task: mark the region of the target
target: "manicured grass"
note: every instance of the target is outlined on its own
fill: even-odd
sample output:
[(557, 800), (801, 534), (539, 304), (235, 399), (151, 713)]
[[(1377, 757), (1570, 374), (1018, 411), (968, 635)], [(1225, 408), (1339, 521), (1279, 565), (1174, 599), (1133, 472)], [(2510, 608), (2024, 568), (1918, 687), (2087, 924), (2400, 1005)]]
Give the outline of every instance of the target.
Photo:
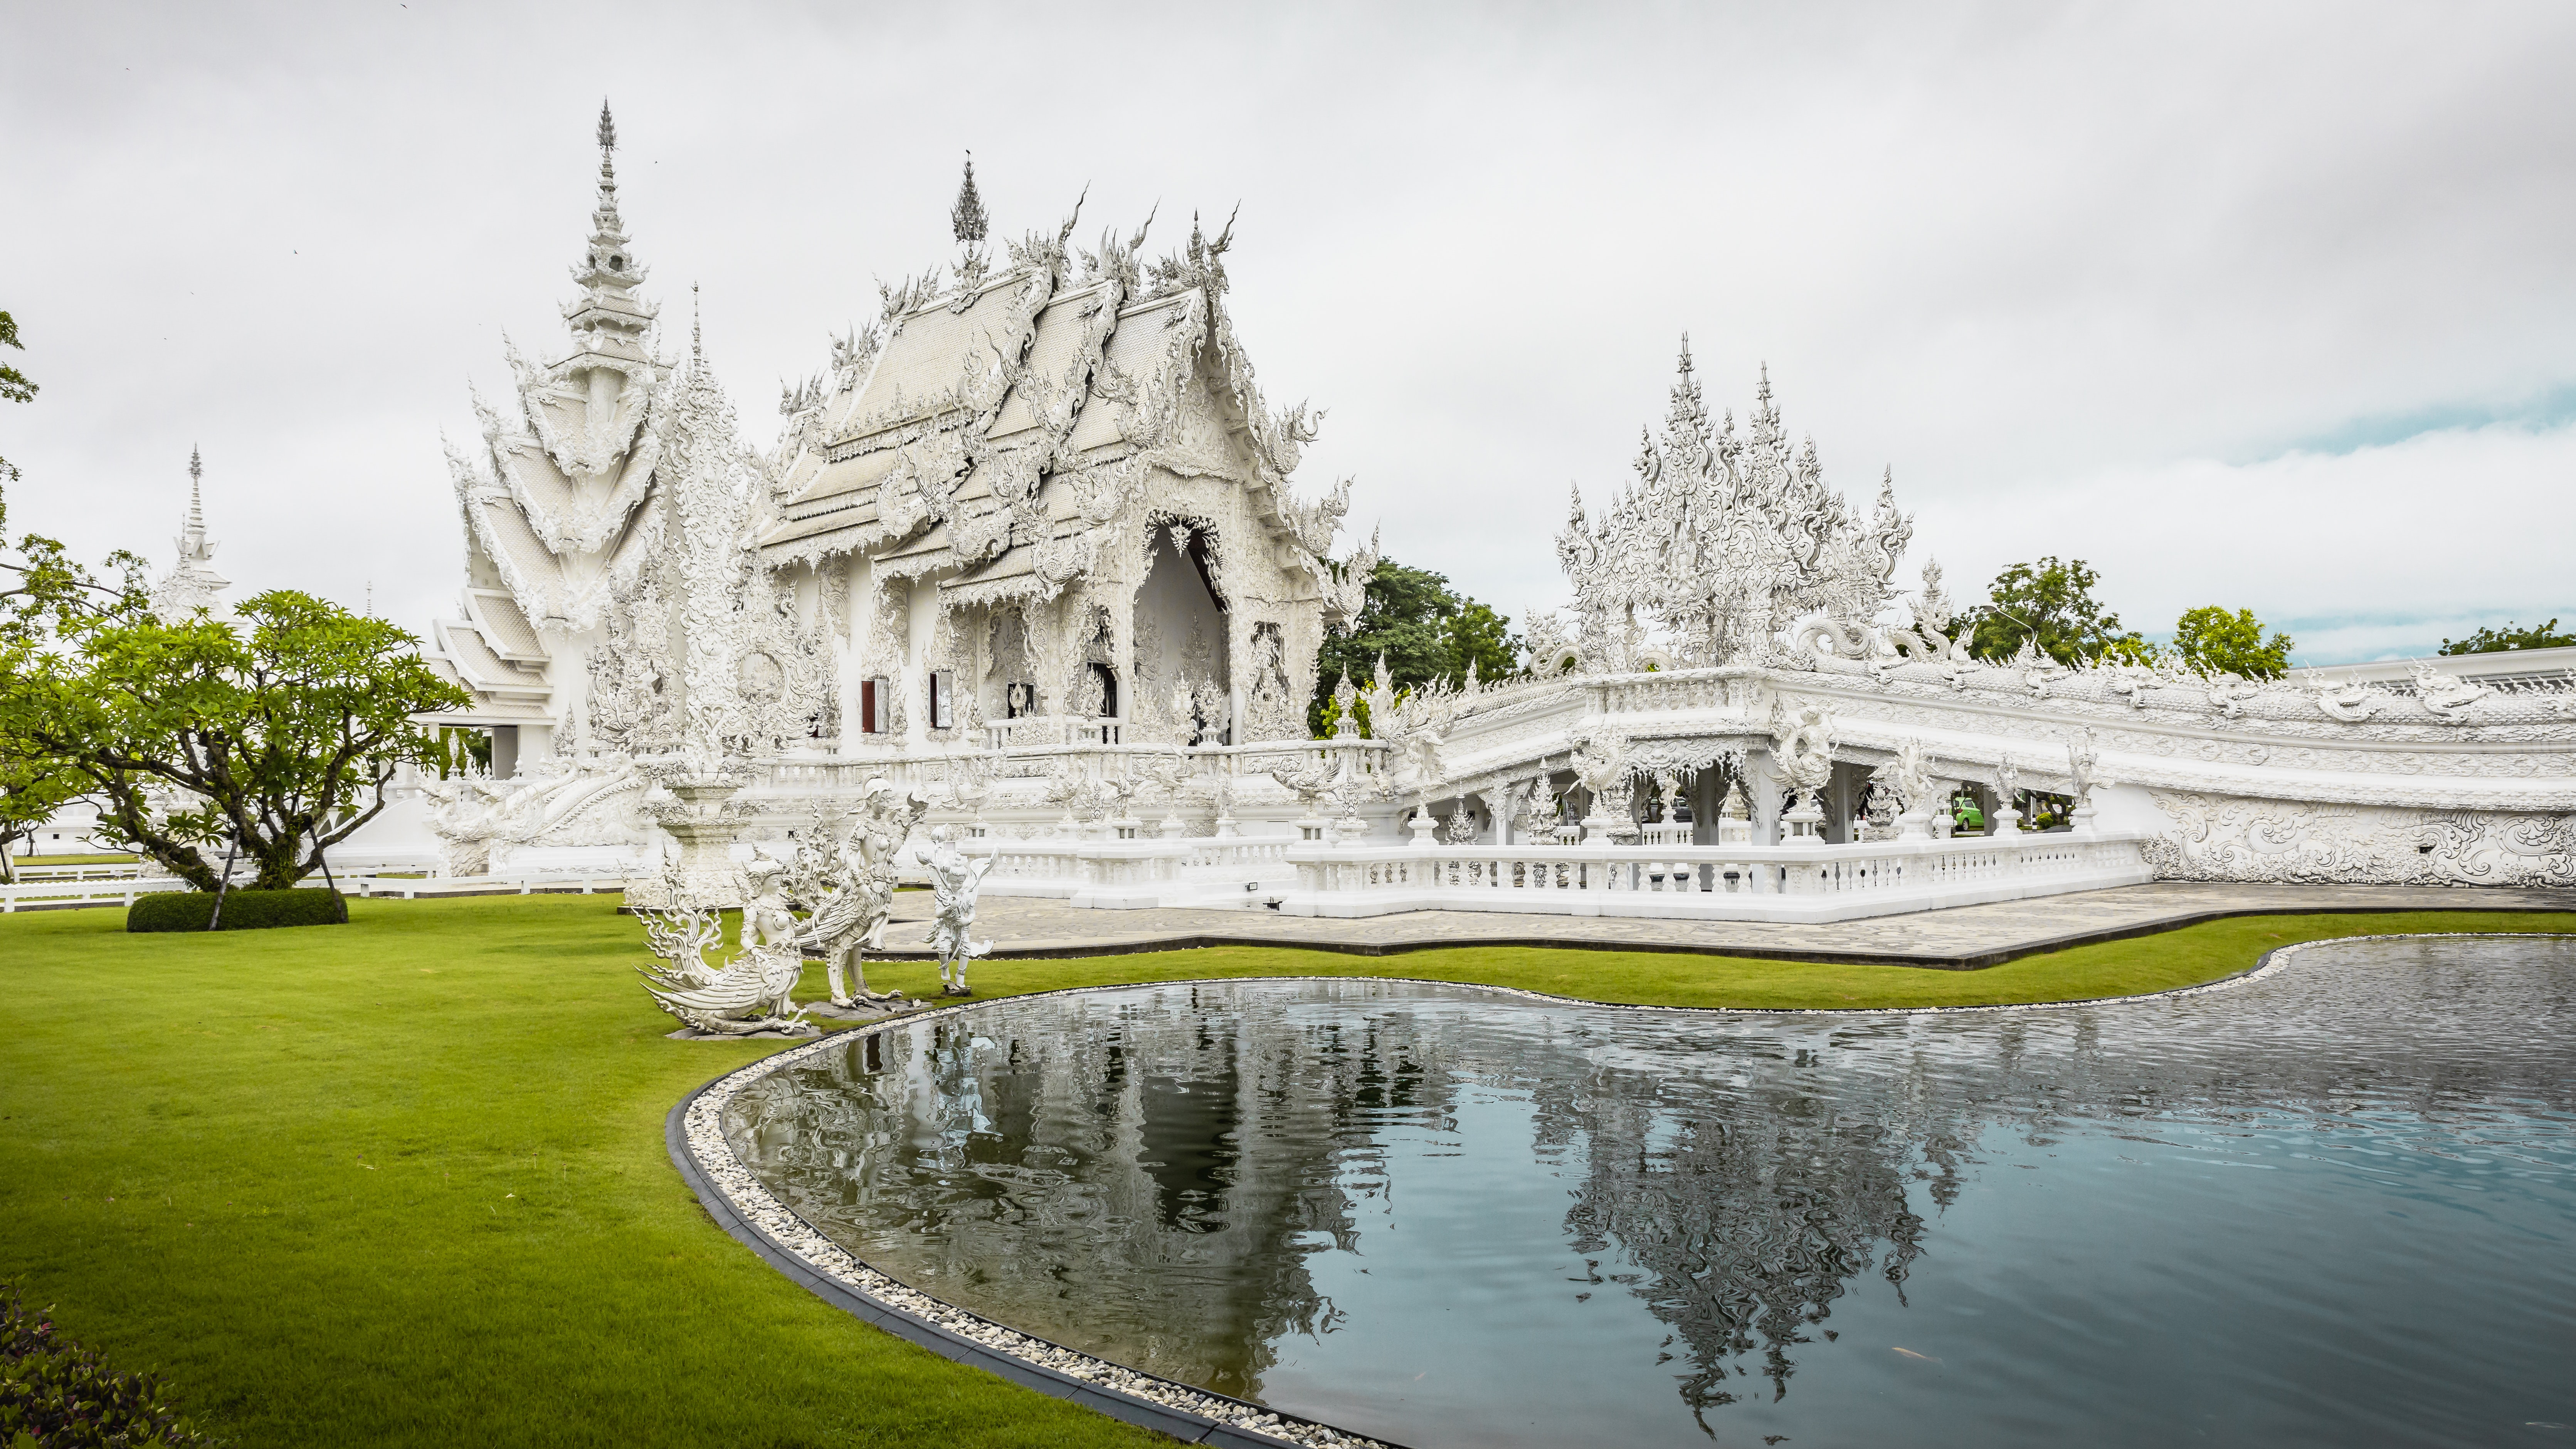
[[(978, 962), (969, 977), (979, 997), (1121, 982), (1274, 975), (1384, 976), (1499, 985), (1605, 1002), (1694, 1007), (1849, 1009), (2000, 1004), (2076, 1000), (2152, 992), (2205, 982), (2243, 971), (2276, 945), (2335, 936), (2413, 932), (2576, 932), (2576, 913), (2456, 911), (2345, 915), (2255, 916), (2218, 921), (2133, 939), (2072, 948), (1971, 972), (1881, 965), (1807, 963), (1720, 956), (1524, 948), (1427, 950), (1373, 958), (1318, 951), (1237, 947), (1056, 961)], [(926, 993), (936, 989), (935, 971), (925, 966), (870, 966), (871, 986)]]
[[(707, 1222), (663, 1154), (663, 1114), (691, 1087), (780, 1043), (677, 1043), (635, 983), (641, 929), (605, 896), (517, 896), (416, 902), (352, 901), (352, 925), (207, 935), (126, 935), (113, 909), (0, 916), (0, 973), (14, 1016), (0, 1054), (0, 1273), (122, 1366), (164, 1371), (186, 1412), (244, 1445), (1095, 1445), (1168, 1442), (946, 1362), (847, 1318), (793, 1286)], [(2223, 976), (2281, 941), (2389, 930), (2576, 930), (2576, 916), (2465, 913), (2250, 918), (1964, 972), (1581, 951), (1461, 950), (1376, 958), (1245, 948), (978, 966), (979, 995), (1123, 981), (1276, 974), (1396, 975), (1503, 984), (1606, 1000), (1698, 1005), (1948, 1004), (2129, 993)], [(871, 983), (927, 993), (930, 967), (874, 967)]]
[(10, 857), (13, 867), (37, 866), (131, 864), (138, 858), (131, 853), (38, 853), (34, 854), (14, 854)]

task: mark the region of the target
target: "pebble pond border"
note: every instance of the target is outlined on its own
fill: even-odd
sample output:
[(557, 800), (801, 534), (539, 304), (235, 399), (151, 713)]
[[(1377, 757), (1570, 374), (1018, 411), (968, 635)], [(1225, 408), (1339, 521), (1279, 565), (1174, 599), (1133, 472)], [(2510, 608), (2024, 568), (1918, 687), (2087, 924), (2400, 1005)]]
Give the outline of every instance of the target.
[(870, 1267), (777, 1200), (738, 1158), (721, 1132), (721, 1113), (740, 1090), (772, 1072), (887, 1029), (1041, 997), (1178, 986), (1227, 985), (1277, 981), (1376, 982), (1461, 987), (1546, 1003), (1622, 1010), (1748, 1016), (1855, 1014), (1908, 1016), (2043, 1010), (2146, 1002), (2233, 989), (2269, 977), (2305, 950), (2360, 941), (2451, 939), (2569, 939), (2561, 934), (2527, 932), (2447, 932), (2332, 937), (2276, 947), (2244, 971), (2204, 984), (2158, 992), (2052, 1002), (1903, 1008), (1710, 1008), (1607, 1003), (1507, 987), (1390, 976), (1288, 976), (1206, 978), (1079, 987), (968, 1002), (835, 1032), (720, 1075), (677, 1102), (666, 1119), (666, 1142), (673, 1161), (719, 1226), (826, 1301), (944, 1356), (1189, 1442), (1252, 1449), (1289, 1445), (1313, 1449), (1403, 1449), (1398, 1445), (1143, 1372), (1024, 1333), (914, 1289)]

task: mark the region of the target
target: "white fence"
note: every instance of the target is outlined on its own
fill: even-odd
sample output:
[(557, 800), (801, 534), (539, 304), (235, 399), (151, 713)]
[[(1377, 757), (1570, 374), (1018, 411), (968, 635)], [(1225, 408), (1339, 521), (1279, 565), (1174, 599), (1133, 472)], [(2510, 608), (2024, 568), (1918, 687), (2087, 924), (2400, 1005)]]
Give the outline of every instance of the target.
[(995, 858), (982, 889), (989, 895), (1058, 898), (1077, 906), (1095, 908), (1259, 905), (1293, 888), (1297, 875), (1286, 857), (1296, 841), (1285, 837), (1115, 840), (1111, 841), (986, 839), (962, 844), (970, 854)]
[(1824, 922), (2144, 883), (2153, 877), (2136, 837), (2029, 834), (2017, 839), (1976, 838), (1807, 846), (1296, 847), (1285, 854), (1298, 873), (1297, 888), (1280, 901), (1284, 913), (1357, 918), (1413, 910), (1472, 910), (1573, 915)]
[(190, 889), (186, 882), (170, 877), (142, 879), (129, 874), (120, 879), (86, 880), (75, 877), (0, 886), (0, 913), (93, 906), (130, 906), (139, 895)]
[[(580, 874), (565, 872), (504, 872), (482, 876), (439, 878), (370, 874), (338, 874), (335, 866), (333, 881), (343, 893), (359, 897), (412, 899), (501, 894), (620, 892), (630, 881), (622, 874)], [(130, 907), (137, 896), (192, 889), (185, 881), (165, 875), (138, 878), (131, 867), (100, 867), (124, 872), (118, 877), (101, 879), (61, 878), (0, 886), (0, 912), (111, 906)], [(299, 888), (325, 888), (326, 878), (319, 871), (296, 883)], [(236, 867), (232, 888), (247, 889), (246, 872)]]
[(23, 860), (13, 863), (14, 884), (32, 884), (52, 881), (119, 880), (136, 878), (145, 872), (134, 862), (98, 864), (68, 864), (48, 865), (29, 863)]
[[(370, 898), (414, 899), (503, 894), (572, 893), (586, 894), (624, 891), (632, 878), (623, 872), (585, 874), (561, 871), (502, 871), (478, 876), (434, 877), (377, 874), (340, 877), (339, 884), (344, 893)], [(303, 884), (321, 884), (318, 874)]]
[[(2152, 879), (2136, 835), (2026, 834), (2013, 838), (1982, 837), (1812, 846), (1319, 844), (1279, 836), (1132, 840), (970, 840), (963, 849), (995, 860), (982, 888), (988, 895), (1050, 898), (1088, 908), (1265, 907), (1307, 916), (1362, 917), (1423, 910), (1818, 923), (2137, 884)], [(340, 889), (355, 896), (412, 899), (473, 895), (621, 891), (630, 883), (624, 874), (506, 870), (485, 876), (441, 878), (364, 874), (338, 876)], [(186, 888), (176, 879), (60, 880), (0, 888), (0, 911), (131, 904), (137, 895)], [(318, 873), (300, 884), (320, 888)]]
[(1577, 845), (1457, 846), (1400, 844), (1330, 845), (1279, 838), (969, 841), (966, 851), (995, 858), (983, 888), (988, 895), (1053, 898), (1093, 908), (1274, 906), (1287, 914), (1357, 918), (1414, 910), (1469, 910), (1570, 915), (1824, 922), (2143, 883), (2152, 877), (2136, 836), (2025, 833), (2021, 836), (1806, 846)]

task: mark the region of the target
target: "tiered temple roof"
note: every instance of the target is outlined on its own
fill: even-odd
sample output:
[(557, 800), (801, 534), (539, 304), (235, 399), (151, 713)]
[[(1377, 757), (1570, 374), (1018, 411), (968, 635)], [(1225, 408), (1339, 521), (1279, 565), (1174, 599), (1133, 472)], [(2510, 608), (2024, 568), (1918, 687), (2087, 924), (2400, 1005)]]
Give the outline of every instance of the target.
[[(1261, 521), (1320, 556), (1341, 513), (1341, 497), (1304, 507), (1291, 500), (1286, 481), (1313, 429), (1304, 408), (1268, 413), (1224, 311), (1222, 258), (1231, 233), (1209, 240), (1196, 224), (1183, 254), (1143, 270), (1134, 259), (1146, 229), (1069, 260), (1070, 221), (1052, 238), (1033, 233), (990, 275), (973, 245), (944, 292), (924, 281), (890, 289), (880, 326), (845, 345), (833, 383), (790, 395), (792, 445), (780, 478), (780, 520), (761, 540), (773, 564), (863, 552), (895, 575), (948, 574), (939, 585), (958, 604), (1050, 596), (1090, 566), (1102, 534), (1147, 458), (1182, 475), (1227, 475), (1252, 492)], [(1191, 393), (1213, 400), (1212, 415), (1194, 408)]]

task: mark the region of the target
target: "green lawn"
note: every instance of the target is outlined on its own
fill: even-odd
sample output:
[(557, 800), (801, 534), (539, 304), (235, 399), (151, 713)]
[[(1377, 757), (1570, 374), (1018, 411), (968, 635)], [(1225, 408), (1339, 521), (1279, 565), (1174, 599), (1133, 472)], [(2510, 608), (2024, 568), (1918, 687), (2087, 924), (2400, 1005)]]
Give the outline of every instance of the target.
[(12, 869), (34, 866), (133, 864), (138, 858), (132, 854), (102, 853), (68, 853), (40, 854), (12, 854), (9, 858)]
[[(664, 1156), (663, 1115), (685, 1091), (780, 1044), (676, 1043), (635, 983), (641, 929), (605, 896), (352, 902), (352, 925), (206, 936), (123, 934), (120, 911), (88, 910), (0, 916), (0, 975), (16, 1012), (0, 1056), (0, 1273), (124, 1366), (164, 1371), (188, 1410), (243, 1445), (1075, 1445), (1169, 1442), (945, 1362), (837, 1313), (787, 1282), (706, 1220)], [(1614, 1001), (1778, 1006), (2022, 1001), (2156, 989), (2231, 974), (2280, 941), (2398, 930), (2576, 930), (2576, 916), (2440, 914), (2247, 918), (1966, 972), (1579, 951), (1461, 950), (1378, 958), (1243, 948), (978, 966), (982, 995), (1105, 982), (1273, 974), (1396, 975), (1505, 984)], [(928, 966), (872, 970), (873, 984), (929, 991)]]

